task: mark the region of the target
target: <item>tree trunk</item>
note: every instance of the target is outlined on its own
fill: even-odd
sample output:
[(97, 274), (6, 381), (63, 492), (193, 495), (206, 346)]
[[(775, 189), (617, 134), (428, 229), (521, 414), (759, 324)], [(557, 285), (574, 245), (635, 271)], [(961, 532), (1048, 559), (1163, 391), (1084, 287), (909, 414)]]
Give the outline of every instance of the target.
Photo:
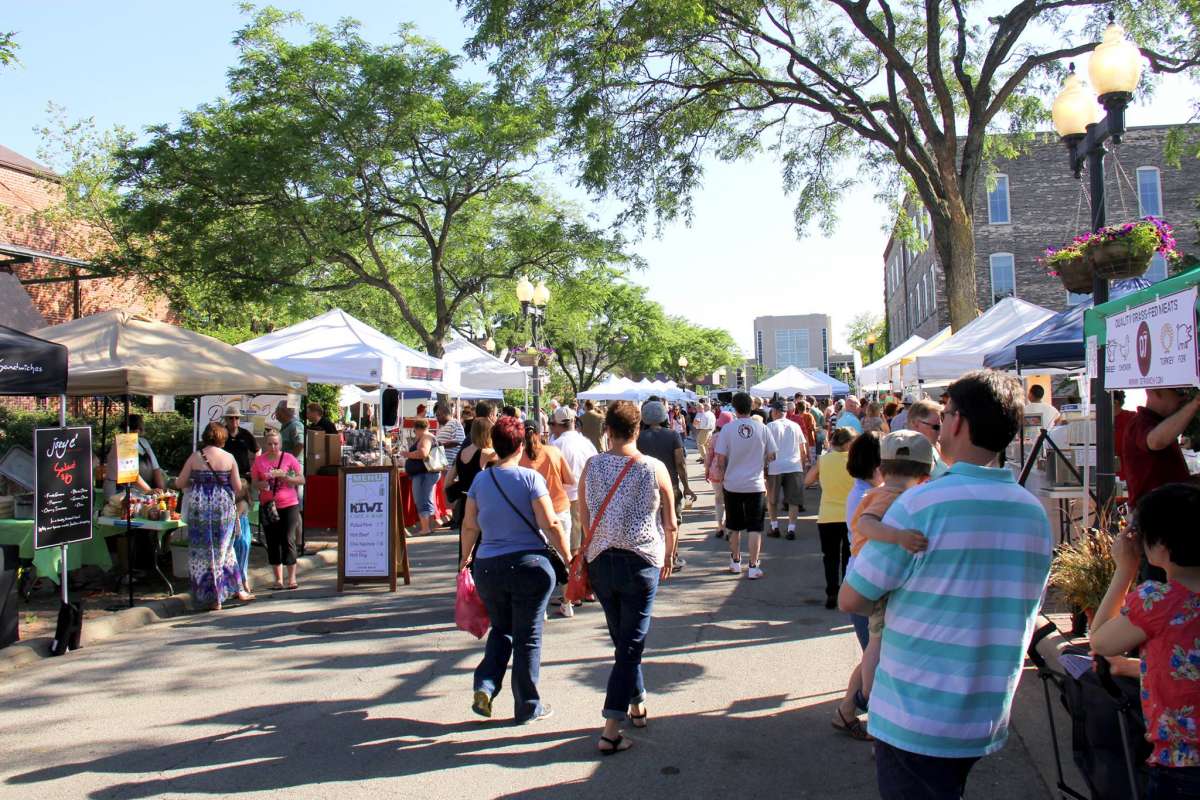
[(939, 262), (942, 267), (946, 285), (947, 302), (952, 332), (957, 331), (975, 319), (979, 313), (977, 296), (974, 233), (973, 222), (961, 207), (952, 212), (949, 219), (940, 220), (934, 218), (934, 238)]

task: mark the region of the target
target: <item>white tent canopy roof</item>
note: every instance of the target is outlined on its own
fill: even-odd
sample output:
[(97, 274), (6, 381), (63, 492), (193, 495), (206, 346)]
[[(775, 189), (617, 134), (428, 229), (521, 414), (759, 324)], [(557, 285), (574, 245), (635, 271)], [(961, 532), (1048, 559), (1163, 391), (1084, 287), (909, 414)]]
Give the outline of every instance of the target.
[(860, 370), (858, 377), (859, 384), (863, 389), (872, 390), (879, 388), (887, 388), (890, 383), (890, 367), (898, 362), (904, 357), (919, 347), (926, 341), (924, 337), (913, 335), (883, 356)]
[(828, 383), (823, 382), (799, 368), (794, 366), (789, 366), (770, 378), (750, 388), (748, 392), (753, 395), (761, 397), (770, 397), (776, 394), (784, 396), (791, 396), (798, 392), (806, 395), (823, 396), (831, 396), (834, 388)]
[(965, 372), (982, 368), (984, 359), (988, 354), (1004, 348), (1008, 343), (1036, 327), (1055, 314), (1044, 308), (1009, 296), (1000, 301), (937, 347), (916, 357), (916, 377), (923, 382), (955, 380)]
[(448, 364), (457, 364), (461, 372), (461, 385), (473, 389), (525, 389), (527, 384), (527, 374), (524, 368), (517, 365), (507, 363), (473, 344), (465, 339), (455, 338), (446, 346), (443, 358)]
[(618, 400), (628, 400), (636, 402), (642, 398), (642, 388), (627, 378), (611, 375), (602, 382), (596, 385), (591, 389), (578, 394), (578, 399), (607, 401)]
[(241, 349), (280, 367), (304, 375), (312, 382), (337, 384), (378, 385), (439, 391), (442, 387), (435, 382), (409, 377), (409, 368), (443, 370), (444, 362), (400, 343), (340, 309), (333, 309), (314, 318), (237, 345)]

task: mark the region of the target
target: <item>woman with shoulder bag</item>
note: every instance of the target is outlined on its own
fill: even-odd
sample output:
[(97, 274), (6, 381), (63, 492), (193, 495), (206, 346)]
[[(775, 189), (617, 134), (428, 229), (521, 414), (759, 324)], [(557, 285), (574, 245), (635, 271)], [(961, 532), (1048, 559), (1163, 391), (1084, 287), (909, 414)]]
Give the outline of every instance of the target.
[(260, 521), (267, 547), (268, 559), (274, 573), (274, 590), (297, 589), (296, 574), (297, 546), (302, 531), (298, 492), (296, 488), (305, 482), (302, 468), (295, 456), (282, 450), (281, 437), (277, 431), (269, 430), (265, 436), (266, 451), (255, 458), (251, 471), (253, 489), (259, 493), (260, 509)]
[(412, 449), (405, 453), (404, 471), (412, 481), (413, 498), (419, 517), (419, 529), (416, 535), (426, 535), (432, 532), (433, 524), (432, 520), (436, 513), (436, 501), (434, 495), (442, 471), (431, 471), (426, 464), (436, 443), (435, 437), (429, 430), (429, 422), (423, 418), (419, 418), (414, 421), (413, 428), (415, 439)]
[(621, 735), (621, 724), (628, 718), (638, 729), (648, 726), (641, 662), (658, 584), (672, 574), (672, 564), (665, 554), (674, 552), (677, 525), (671, 482), (665, 465), (656, 459), (643, 457), (636, 447), (641, 415), (636, 404), (620, 400), (610, 405), (604, 419), (610, 450), (589, 460), (580, 479), (580, 522), (587, 534), (583, 547), (589, 582), (605, 613), (615, 652), (602, 713), (605, 720), (599, 743), (600, 753), (609, 755), (627, 750), (633, 743)]
[(499, 692), (511, 657), (513, 664), (512, 686), (515, 721), (523, 724), (550, 716), (552, 708), (541, 700), (537, 685), (540, 667), (542, 632), (546, 609), (556, 581), (555, 559), (561, 564), (569, 552), (569, 544), (552, 506), (545, 480), (533, 470), (519, 466), (525, 436), (521, 422), (513, 417), (502, 417), (491, 427), (492, 442), (498, 462), (476, 477), (468, 491), (462, 531), (463, 554), (459, 570), (471, 564), (474, 580), (491, 622), (484, 657), (474, 672), (473, 712), (485, 717), (492, 717), (492, 701)]

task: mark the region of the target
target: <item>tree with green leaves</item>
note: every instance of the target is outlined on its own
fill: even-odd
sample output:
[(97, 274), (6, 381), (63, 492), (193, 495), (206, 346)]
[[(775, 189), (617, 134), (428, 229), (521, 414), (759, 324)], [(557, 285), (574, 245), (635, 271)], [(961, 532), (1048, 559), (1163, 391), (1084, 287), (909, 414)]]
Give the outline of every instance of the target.
[(9, 31), (7, 32), (0, 32), (0, 67), (7, 66), (11, 64), (20, 63), (15, 53), (19, 46), (16, 41), (16, 31)]
[[(1129, 28), (1156, 73), (1180, 73), (1200, 63), (1200, 4), (1193, 0), (1145, 0), (1101, 3), (1082, 0), (1007, 0), (1007, 4), (955, 0), (459, 0), (477, 29), (470, 48), (476, 55), (494, 55), (497, 75), (542, 78), (562, 112), (565, 144), (583, 154), (582, 182), (595, 192), (616, 194), (634, 220), (685, 216), (708, 155), (735, 161), (768, 146), (782, 159), (784, 182), (797, 198), (794, 215), (798, 235), (817, 217), (829, 227), (838, 197), (856, 181), (892, 176), (886, 189), (894, 199), (906, 192), (918, 197), (931, 216), (935, 248), (945, 276), (951, 325), (961, 327), (976, 317), (974, 219), (976, 193), (986, 178), (993, 149), (1021, 140), (990, 136), (997, 132), (1026, 135), (1048, 119), (1046, 99), (1057, 91), (1066, 60), (1092, 50), (1109, 9)], [(851, 174), (837, 167), (847, 159), (862, 166)]]
[(177, 127), (155, 126), (146, 144), (124, 146), (118, 154), (113, 263), (165, 286), (203, 291), (217, 287), (233, 298), (257, 300), (364, 289), (385, 298), (390, 312), (427, 352), (439, 357), (454, 326), (471, 312), (472, 297), (524, 274), (563, 279), (587, 265), (619, 263), (623, 257), (621, 240), (597, 230), (531, 179), (556, 124), (548, 97), (535, 87), (525, 91), (503, 82), (487, 85), (458, 78), (459, 59), (403, 28), (396, 42), (376, 46), (361, 38), (356, 22), (344, 21), (332, 28), (312, 25), (304, 42), (284, 35), (301, 17), (264, 8), (234, 38), (240, 58), (229, 74), (228, 96), (196, 108)]
[[(717, 370), (740, 359), (740, 351), (730, 333), (722, 328), (712, 328), (698, 325), (680, 316), (668, 316), (662, 341), (663, 352), (658, 370), (670, 376), (681, 384), (694, 384), (697, 378), (708, 377)], [(679, 367), (680, 357), (687, 358), (687, 368)]]
[(890, 348), (888, 339), (886, 323), (882, 315), (871, 312), (863, 312), (854, 316), (848, 324), (845, 330), (846, 340), (851, 347), (860, 353), (864, 365), (871, 362), (871, 348), (866, 341), (872, 334), (875, 338), (874, 355), (876, 359), (888, 352)]

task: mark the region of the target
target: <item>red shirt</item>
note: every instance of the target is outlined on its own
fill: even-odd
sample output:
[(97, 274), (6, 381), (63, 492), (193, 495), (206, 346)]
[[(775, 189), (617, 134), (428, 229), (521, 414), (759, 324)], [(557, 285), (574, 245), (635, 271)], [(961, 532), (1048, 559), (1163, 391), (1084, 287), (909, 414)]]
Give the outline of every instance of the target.
[(1126, 409), (1120, 409), (1114, 417), (1114, 448), (1120, 461), (1120, 465), (1117, 474), (1122, 480), (1127, 481), (1126, 457), (1124, 451), (1125, 438), (1129, 425), (1135, 417), (1135, 413)]
[(1164, 583), (1148, 581), (1138, 586), (1126, 596), (1122, 612), (1130, 622), (1146, 634), (1147, 639), (1141, 650), (1141, 702), (1147, 729), (1146, 738), (1154, 745), (1148, 763), (1164, 767), (1200, 767), (1200, 615), (1200, 596), (1178, 582)]
[(1139, 407), (1125, 432), (1124, 444), (1122, 450), (1124, 454), (1123, 463), (1127, 481), (1129, 502), (1132, 507), (1142, 496), (1165, 484), (1189, 481), (1189, 472), (1180, 446), (1177, 441), (1162, 450), (1151, 450), (1147, 443), (1148, 434), (1165, 418), (1148, 408)]
[(787, 419), (791, 420), (800, 426), (810, 447), (815, 446), (815, 420), (809, 412), (797, 413), (793, 412), (786, 415)]

